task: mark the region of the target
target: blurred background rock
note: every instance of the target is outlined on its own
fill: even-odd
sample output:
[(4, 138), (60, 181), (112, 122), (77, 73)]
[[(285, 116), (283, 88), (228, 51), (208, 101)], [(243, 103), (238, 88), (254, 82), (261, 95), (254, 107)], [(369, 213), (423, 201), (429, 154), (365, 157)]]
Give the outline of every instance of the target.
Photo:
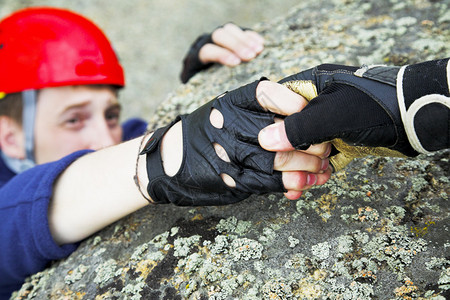
[(289, 12), (290, 8), (299, 2), (295, 0), (284, 0), (280, 1), (260, 0), (241, 1), (237, 0), (217, 1), (195, 0), (186, 1), (164, 0), (134, 0), (130, 1), (116, 0), (80, 0), (72, 1), (50, 0), (0, 0), (0, 18), (18, 9), (33, 6), (50, 6), (63, 7), (82, 14), (92, 20), (103, 29), (112, 42), (125, 68), (127, 88), (121, 94), (122, 103), (128, 102), (124, 107), (123, 117), (139, 116), (148, 119), (155, 110), (156, 106), (167, 98), (167, 93), (180, 84), (179, 75), (181, 68), (181, 62), (189, 46), (201, 33), (210, 32), (218, 26), (230, 21), (234, 22), (240, 26), (251, 27), (256, 23), (267, 21)]

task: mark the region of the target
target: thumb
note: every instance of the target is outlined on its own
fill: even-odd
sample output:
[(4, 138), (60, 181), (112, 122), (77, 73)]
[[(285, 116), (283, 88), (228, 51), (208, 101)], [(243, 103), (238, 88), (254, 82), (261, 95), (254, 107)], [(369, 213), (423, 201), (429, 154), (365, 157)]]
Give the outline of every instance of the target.
[(203, 64), (210, 63), (219, 63), (223, 65), (230, 66), (235, 66), (241, 63), (241, 59), (232, 52), (222, 47), (218, 46), (214, 44), (206, 44), (200, 49), (199, 54), (199, 59)]
[(261, 147), (269, 151), (290, 151), (294, 150), (294, 148), (289, 141), (286, 133), (285, 126), (284, 122), (277, 122), (277, 123), (270, 125), (266, 127), (261, 130), (258, 136), (259, 144), (260, 142)]

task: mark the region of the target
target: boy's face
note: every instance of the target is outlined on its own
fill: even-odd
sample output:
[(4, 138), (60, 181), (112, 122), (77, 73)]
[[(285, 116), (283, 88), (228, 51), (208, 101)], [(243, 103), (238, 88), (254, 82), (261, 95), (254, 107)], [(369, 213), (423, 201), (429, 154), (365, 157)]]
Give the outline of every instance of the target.
[(50, 88), (40, 90), (37, 106), (35, 128), (35, 158), (37, 165), (59, 159), (78, 150), (87, 149), (95, 150), (120, 143), (122, 138), (122, 129), (119, 122), (120, 106), (113, 91), (106, 87), (70, 86)]

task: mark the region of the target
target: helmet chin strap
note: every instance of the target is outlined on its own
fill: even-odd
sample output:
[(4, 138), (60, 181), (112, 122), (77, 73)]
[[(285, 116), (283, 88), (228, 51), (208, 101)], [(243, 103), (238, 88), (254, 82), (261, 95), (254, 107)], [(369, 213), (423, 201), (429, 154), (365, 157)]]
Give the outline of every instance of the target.
[(25, 151), (26, 157), (23, 159), (19, 159), (8, 157), (4, 153), (0, 151), (1, 156), (8, 168), (14, 172), (18, 174), (36, 165), (34, 157), (34, 128), (36, 112), (37, 93), (36, 90), (26, 90), (22, 92), (23, 109), (22, 116), (22, 125), (25, 137)]
[(7, 167), (12, 171), (17, 174), (18, 174), (26, 170), (35, 166), (34, 162), (28, 159), (18, 159), (7, 156), (1, 151), (0, 150), (0, 155)]

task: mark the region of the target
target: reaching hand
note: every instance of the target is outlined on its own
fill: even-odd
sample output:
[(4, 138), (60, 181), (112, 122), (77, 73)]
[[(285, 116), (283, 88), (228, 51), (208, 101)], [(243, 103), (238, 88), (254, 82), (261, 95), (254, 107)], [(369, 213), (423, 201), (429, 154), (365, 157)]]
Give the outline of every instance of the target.
[(180, 76), (183, 83), (186, 83), (192, 76), (201, 71), (208, 68), (215, 63), (217, 63), (228, 66), (235, 66), (243, 62), (252, 60), (264, 50), (264, 40), (257, 32), (242, 29), (234, 24), (228, 23), (216, 29), (213, 33), (200, 36), (191, 46), (183, 61), (183, 68)]
[(264, 39), (256, 32), (249, 30), (244, 30), (232, 23), (228, 23), (223, 26), (216, 29), (212, 34), (212, 43), (205, 44), (199, 51), (199, 58), (201, 62), (205, 64), (214, 62), (229, 66), (235, 66), (239, 64), (243, 61), (250, 61), (263, 51), (264, 47)]

